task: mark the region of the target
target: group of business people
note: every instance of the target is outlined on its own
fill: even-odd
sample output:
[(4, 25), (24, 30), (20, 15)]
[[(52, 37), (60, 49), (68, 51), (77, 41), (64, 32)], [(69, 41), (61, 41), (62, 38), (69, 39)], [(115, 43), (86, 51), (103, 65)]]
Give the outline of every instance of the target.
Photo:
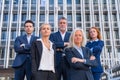
[(12, 66), (15, 70), (15, 80), (24, 80), (25, 74), (27, 79), (28, 80), (61, 80), (63, 77), (63, 80), (100, 80), (100, 76), (103, 71), (100, 60), (100, 56), (102, 49), (104, 45), (103, 40), (102, 42), (101, 37), (99, 29), (96, 27), (91, 27), (89, 31), (89, 36), (88, 34), (90, 41), (89, 40), (85, 47), (85, 34), (84, 34), (82, 29), (78, 29), (78, 28), (72, 31), (72, 33), (67, 32), (67, 20), (65, 17), (61, 17), (59, 20), (58, 25), (58, 32), (52, 33), (51, 32), (51, 25), (47, 23), (42, 24), (39, 30), (40, 32), (41, 37), (40, 38), (35, 36), (33, 36), (34, 27), (34, 23), (30, 20), (27, 20), (24, 24), (24, 29), (26, 33), (25, 35), (17, 37), (15, 40), (14, 47), (16, 53), (16, 57), (13, 63), (13, 66)]

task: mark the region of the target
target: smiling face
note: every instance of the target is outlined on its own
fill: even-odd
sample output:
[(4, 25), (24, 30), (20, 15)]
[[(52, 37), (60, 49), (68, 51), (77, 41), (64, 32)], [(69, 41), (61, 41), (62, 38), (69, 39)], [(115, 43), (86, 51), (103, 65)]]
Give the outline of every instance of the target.
[(49, 37), (51, 33), (51, 26), (48, 24), (43, 24), (40, 29), (40, 33), (42, 37)]
[(29, 23), (26, 23), (24, 28), (25, 32), (29, 35), (33, 33), (34, 29), (33, 24), (28, 22)]
[(82, 45), (83, 39), (83, 33), (79, 30), (78, 29), (75, 33), (74, 37), (74, 41), (75, 45), (79, 45), (77, 44)]

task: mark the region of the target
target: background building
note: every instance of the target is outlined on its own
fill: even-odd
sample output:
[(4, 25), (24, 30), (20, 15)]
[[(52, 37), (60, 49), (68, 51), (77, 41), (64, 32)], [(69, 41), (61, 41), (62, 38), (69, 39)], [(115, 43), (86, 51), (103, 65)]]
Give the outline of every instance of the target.
[(120, 0), (0, 0), (0, 68), (7, 68), (11, 67), (11, 66), (16, 54), (14, 52), (13, 46), (15, 38), (19, 35), (22, 35), (24, 32), (24, 27), (23, 22), (24, 24), (25, 20), (30, 19), (34, 21), (35, 23), (35, 35), (39, 35), (38, 27), (44, 22), (49, 23), (52, 25), (52, 29), (53, 31), (57, 31), (58, 25), (58, 21), (59, 17), (64, 16), (68, 19), (68, 30), (71, 31), (77, 27), (84, 29), (85, 33), (87, 33), (89, 28), (93, 26), (96, 26), (100, 28), (103, 38), (105, 45), (101, 56), (102, 60), (101, 59), (103, 67), (106, 68), (110, 68), (114, 66), (115, 65), (120, 64)]

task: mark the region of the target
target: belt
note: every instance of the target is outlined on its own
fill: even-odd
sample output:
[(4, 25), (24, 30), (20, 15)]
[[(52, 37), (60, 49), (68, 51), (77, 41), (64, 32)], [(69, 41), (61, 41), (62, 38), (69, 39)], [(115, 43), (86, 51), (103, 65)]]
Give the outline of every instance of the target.
[(56, 51), (65, 51), (61, 48), (57, 48)]

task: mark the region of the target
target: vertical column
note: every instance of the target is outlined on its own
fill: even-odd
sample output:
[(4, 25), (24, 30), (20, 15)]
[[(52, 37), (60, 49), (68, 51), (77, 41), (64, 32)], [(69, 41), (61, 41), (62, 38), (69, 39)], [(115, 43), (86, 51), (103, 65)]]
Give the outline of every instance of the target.
[(49, 21), (49, 0), (46, 0), (45, 7), (45, 22), (48, 23)]
[(76, 27), (76, 9), (75, 0), (72, 0), (72, 29), (73, 31)]
[(81, 18), (82, 28), (86, 27), (85, 26), (85, 5), (84, 1), (86, 0), (81, 0)]
[(67, 18), (67, 0), (62, 0), (64, 1), (63, 4), (63, 16)]
[(39, 36), (39, 27), (40, 27), (39, 23), (40, 19), (39, 21), (40, 17), (40, 0), (36, 0), (36, 23), (35, 27), (36, 35)]
[(58, 29), (58, 12), (59, 8), (58, 4), (58, 0), (54, 0), (54, 31), (57, 31)]
[(0, 5), (1, 5), (1, 9), (0, 22), (0, 46), (1, 44), (1, 37), (2, 27), (3, 19), (4, 7), (4, 0), (0, 2), (2, 3)]
[(9, 5), (9, 14), (8, 18), (9, 16), (8, 23), (8, 27), (7, 25), (8, 29), (8, 38), (7, 42), (6, 46), (7, 44), (6, 48), (5, 59), (6, 57), (5, 63), (5, 65), (6, 63), (5, 68), (8, 68), (9, 64), (9, 60), (10, 48), (10, 43), (11, 39), (10, 41), (11, 33), (11, 29), (12, 17), (13, 5), (13, 0), (11, 0), (10, 4)]

